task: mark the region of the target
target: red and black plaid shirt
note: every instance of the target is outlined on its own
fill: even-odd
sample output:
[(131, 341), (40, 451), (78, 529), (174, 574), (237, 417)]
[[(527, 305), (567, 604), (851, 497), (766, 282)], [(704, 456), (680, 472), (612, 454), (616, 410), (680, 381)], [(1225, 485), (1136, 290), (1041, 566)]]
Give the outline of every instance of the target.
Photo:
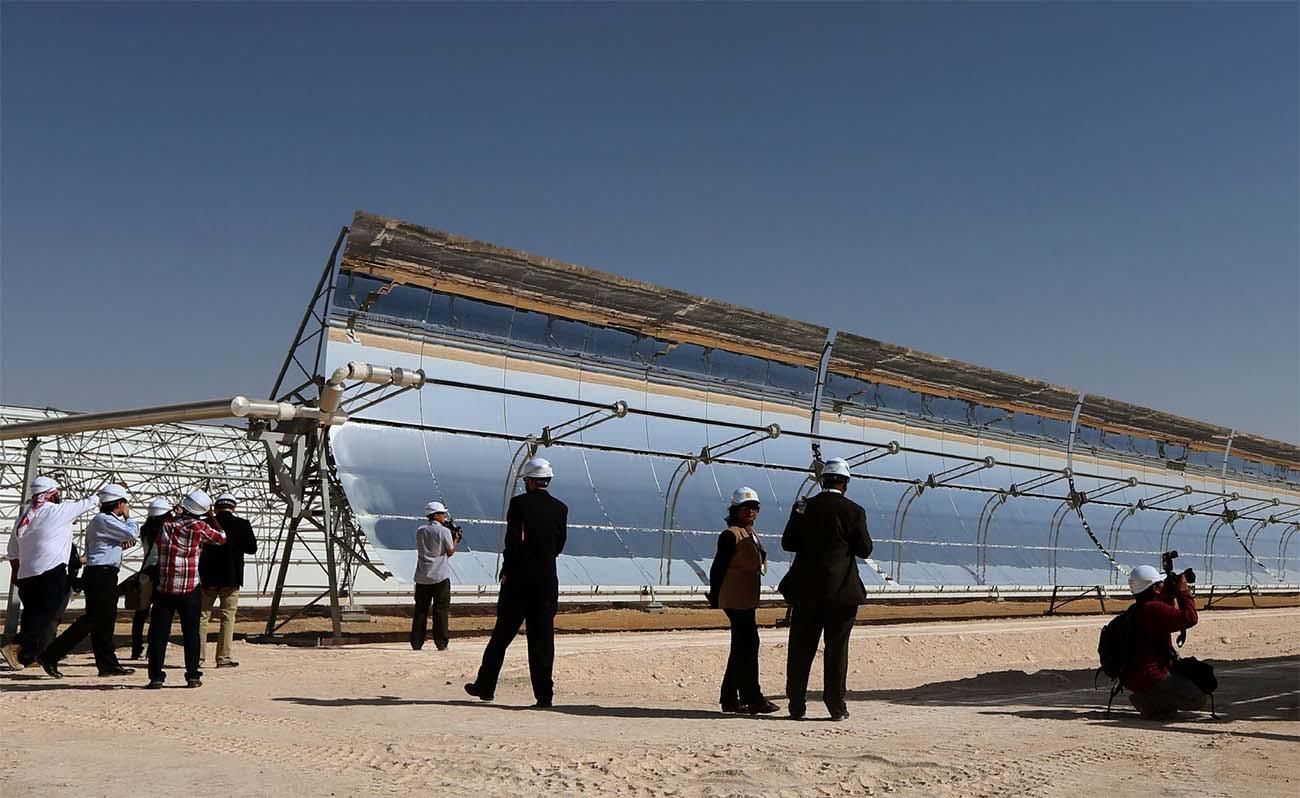
[(204, 543), (221, 544), (226, 542), (226, 532), (209, 525), (201, 519), (192, 517), (183, 517), (165, 523), (159, 532), (155, 546), (158, 553), (158, 590), (170, 594), (186, 594), (198, 587), (198, 568), (200, 549)]

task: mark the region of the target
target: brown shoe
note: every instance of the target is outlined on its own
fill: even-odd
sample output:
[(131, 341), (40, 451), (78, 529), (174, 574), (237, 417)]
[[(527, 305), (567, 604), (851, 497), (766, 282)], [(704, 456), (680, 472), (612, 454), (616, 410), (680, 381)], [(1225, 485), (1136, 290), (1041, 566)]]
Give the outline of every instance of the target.
[(23, 670), (26, 666), (19, 660), (19, 647), (13, 643), (0, 647), (0, 655), (12, 670)]

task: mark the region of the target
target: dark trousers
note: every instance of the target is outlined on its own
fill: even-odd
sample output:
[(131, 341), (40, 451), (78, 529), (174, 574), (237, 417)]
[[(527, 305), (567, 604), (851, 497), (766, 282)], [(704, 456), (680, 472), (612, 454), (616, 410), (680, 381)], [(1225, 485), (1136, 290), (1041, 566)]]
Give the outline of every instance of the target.
[(731, 638), (729, 655), (721, 686), (720, 701), (724, 704), (740, 703), (745, 704), (758, 702), (764, 699), (759, 683), (758, 657), (759, 653), (759, 638), (755, 609), (723, 609), (730, 622)]
[(526, 623), (529, 670), (534, 695), (537, 701), (549, 703), (553, 698), (554, 620), (557, 609), (557, 596), (553, 588), (538, 590), (512, 590), (504, 585), (497, 606), (496, 623), (491, 637), (484, 652), (476, 683), (482, 694), (490, 696), (494, 694), (506, 651), (518, 632), (521, 624)]
[(857, 611), (857, 606), (791, 606), (791, 612), (787, 667), (786, 695), (792, 708), (806, 707), (806, 692), (810, 670), (816, 654), (819, 638), (825, 638), (823, 701), (833, 714), (846, 710), (845, 700), (848, 663), (848, 642)]
[(145, 624), (150, 614), (150, 609), (146, 607), (134, 612), (132, 623), (131, 641), (133, 659), (138, 659), (141, 654), (144, 650), (144, 630)]
[(13, 641), (19, 648), (19, 661), (25, 665), (29, 665), (36, 660), (41, 651), (42, 639), (51, 622), (59, 614), (67, 595), (67, 564), (63, 563), (43, 573), (17, 580), (19, 598), (21, 602), (20, 627)]
[(96, 665), (101, 673), (120, 667), (114, 649), (113, 638), (118, 596), (117, 587), (118, 568), (114, 566), (86, 566), (81, 574), (86, 606), (85, 612), (51, 643), (40, 658), (44, 661), (55, 665), (89, 634), (91, 638)]
[(1202, 709), (1210, 696), (1187, 677), (1176, 673), (1170, 673), (1167, 677), (1147, 691), (1131, 694), (1130, 701), (1144, 718), (1159, 719), (1168, 717), (1179, 711), (1194, 711)]
[(434, 584), (415, 584), (415, 605), (410, 640), (413, 649), (420, 650), (426, 638), (429, 612), (432, 606), (432, 636), (436, 646), (440, 650), (447, 648), (449, 637), (450, 579), (445, 579)]
[(201, 678), (202, 673), (199, 668), (200, 656), (201, 591), (197, 588), (190, 592), (182, 594), (171, 594), (156, 590), (153, 595), (148, 640), (148, 673), (151, 681), (161, 681), (165, 679), (164, 665), (168, 641), (170, 637), (174, 615), (179, 613), (184, 646), (186, 680)]

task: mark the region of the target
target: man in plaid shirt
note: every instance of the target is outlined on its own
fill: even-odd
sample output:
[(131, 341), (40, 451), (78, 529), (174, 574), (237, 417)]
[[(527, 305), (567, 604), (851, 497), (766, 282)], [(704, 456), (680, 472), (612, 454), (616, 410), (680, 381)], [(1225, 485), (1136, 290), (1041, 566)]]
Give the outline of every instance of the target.
[(221, 544), (226, 542), (226, 536), (209, 514), (212, 500), (203, 490), (194, 490), (181, 501), (179, 514), (160, 528), (155, 545), (158, 553), (158, 582), (151, 611), (148, 650), (149, 689), (161, 688), (165, 679), (164, 666), (167, 645), (174, 615), (179, 612), (185, 651), (186, 686), (192, 688), (201, 687), (200, 652), (201, 598), (199, 586), (198, 567), (201, 546), (206, 543)]

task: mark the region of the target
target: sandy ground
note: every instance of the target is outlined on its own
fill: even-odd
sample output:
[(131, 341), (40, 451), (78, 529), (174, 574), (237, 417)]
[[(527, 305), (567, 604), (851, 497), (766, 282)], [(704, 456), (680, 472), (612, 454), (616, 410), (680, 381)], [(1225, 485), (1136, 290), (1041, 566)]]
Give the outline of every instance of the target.
[[(864, 625), (854, 630), (849, 681), (851, 720), (826, 723), (821, 705), (810, 701), (810, 721), (722, 716), (716, 712), (717, 681), (726, 654), (726, 634), (717, 631), (631, 632), (560, 636), (557, 647), (557, 707), (532, 711), (522, 637), (512, 648), (494, 705), (469, 700), (460, 687), (476, 670), (484, 637), (458, 637), (446, 653), (388, 642), (322, 650), (237, 643), (238, 670), (209, 670), (201, 690), (186, 690), (176, 669), (163, 691), (142, 691), (143, 676), (99, 680), (87, 654), (71, 657), (59, 682), (33, 672), (0, 672), (0, 705), (7, 735), (0, 757), (2, 795), (120, 795), (205, 793), (235, 795), (409, 795), (423, 792), (480, 798), (550, 795), (667, 796), (947, 796), (1214, 795), (1295, 797), (1300, 790), (1300, 610), (1291, 608), (1205, 612), (1184, 652), (1217, 662), (1219, 723), (1202, 713), (1164, 726), (1140, 721), (1123, 703), (1108, 720), (1104, 715), (1106, 692), (1091, 688), (1097, 632), (1106, 619), (1092, 616)], [(785, 630), (764, 629), (762, 675), (769, 694), (783, 705)]]

